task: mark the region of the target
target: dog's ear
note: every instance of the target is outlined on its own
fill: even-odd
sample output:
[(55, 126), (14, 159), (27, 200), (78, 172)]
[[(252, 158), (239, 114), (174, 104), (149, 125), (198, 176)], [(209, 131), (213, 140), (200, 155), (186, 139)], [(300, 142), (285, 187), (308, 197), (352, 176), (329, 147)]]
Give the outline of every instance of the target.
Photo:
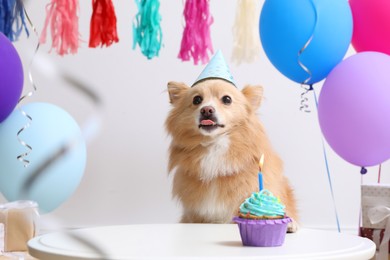
[(173, 104), (181, 97), (183, 93), (189, 89), (189, 87), (185, 84), (184, 83), (171, 81), (172, 82), (168, 82), (168, 91), (171, 105), (172, 104)]
[(243, 88), (242, 92), (254, 109), (256, 109), (260, 106), (263, 96), (263, 87), (261, 86), (254, 86), (248, 85)]

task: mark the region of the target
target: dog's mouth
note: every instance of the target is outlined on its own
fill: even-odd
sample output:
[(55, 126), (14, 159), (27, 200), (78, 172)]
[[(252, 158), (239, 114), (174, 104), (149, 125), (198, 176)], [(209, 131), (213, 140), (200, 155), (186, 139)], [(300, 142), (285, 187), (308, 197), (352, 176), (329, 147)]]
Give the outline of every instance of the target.
[(220, 124), (215, 120), (209, 118), (207, 119), (201, 119), (199, 124), (199, 128), (203, 129), (207, 131), (211, 131), (216, 129), (220, 127), (222, 128), (226, 126), (222, 124)]

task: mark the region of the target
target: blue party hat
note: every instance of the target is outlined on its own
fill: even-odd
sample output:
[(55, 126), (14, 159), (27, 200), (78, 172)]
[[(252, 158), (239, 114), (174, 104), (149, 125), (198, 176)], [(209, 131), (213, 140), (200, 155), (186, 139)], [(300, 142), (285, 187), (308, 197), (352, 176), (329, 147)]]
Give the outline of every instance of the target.
[(215, 54), (201, 73), (192, 86), (204, 80), (209, 79), (222, 79), (227, 81), (236, 86), (235, 82), (226, 63), (221, 51), (219, 49)]

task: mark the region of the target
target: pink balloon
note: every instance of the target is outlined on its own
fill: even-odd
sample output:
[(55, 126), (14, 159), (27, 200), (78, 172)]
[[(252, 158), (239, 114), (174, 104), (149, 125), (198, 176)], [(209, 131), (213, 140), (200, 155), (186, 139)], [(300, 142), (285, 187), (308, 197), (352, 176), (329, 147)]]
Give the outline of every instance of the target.
[(325, 138), (331, 147), (340, 157), (353, 164), (359, 166), (371, 166), (379, 164), (390, 158), (390, 56), (377, 52), (361, 52), (348, 58), (335, 67), (327, 77), (321, 90), (319, 101), (318, 113), (321, 130)]
[(390, 21), (389, 17), (390, 11), (390, 1), (386, 0), (350, 0), (349, 2), (351, 7), (353, 18), (353, 29), (352, 44), (357, 52), (368, 51), (375, 51), (390, 54)]

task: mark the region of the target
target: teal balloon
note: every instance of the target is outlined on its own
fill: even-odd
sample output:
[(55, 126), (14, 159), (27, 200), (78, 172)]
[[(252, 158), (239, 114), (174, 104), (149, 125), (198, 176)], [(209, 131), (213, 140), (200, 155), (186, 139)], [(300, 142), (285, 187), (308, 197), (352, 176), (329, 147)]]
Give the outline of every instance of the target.
[[(86, 151), (86, 144), (81, 135), (81, 131), (77, 123), (66, 111), (52, 104), (46, 103), (30, 103), (21, 107), (22, 111), (32, 118), (31, 123), (22, 113), (19, 109), (14, 110), (7, 119), (0, 124), (0, 191), (8, 201), (12, 201), (24, 199), (32, 200), (37, 202), (41, 211), (45, 213), (52, 211), (58, 207), (72, 195), (78, 186), (85, 170), (87, 154)], [(74, 144), (70, 150), (43, 170), (29, 190), (24, 190), (25, 182), (35, 172), (64, 145), (74, 140)], [(23, 158), (31, 162), (25, 166), (17, 157), (29, 151), (25, 146), (21, 144), (17, 137), (17, 132), (28, 124), (31, 124), (19, 134), (19, 138), (33, 149)]]
[[(262, 8), (259, 26), (261, 43), (268, 58), (274, 66), (284, 75), (295, 82), (304, 83), (311, 77), (307, 84), (313, 84), (320, 81), (325, 78), (336, 65), (341, 62), (347, 51), (352, 38), (353, 22), (351, 9), (347, 0), (266, 0)], [(299, 63), (299, 62), (310, 71), (308, 72)], [(310, 43), (305, 47), (311, 37)], [(302, 49), (302, 54), (298, 54)]]

